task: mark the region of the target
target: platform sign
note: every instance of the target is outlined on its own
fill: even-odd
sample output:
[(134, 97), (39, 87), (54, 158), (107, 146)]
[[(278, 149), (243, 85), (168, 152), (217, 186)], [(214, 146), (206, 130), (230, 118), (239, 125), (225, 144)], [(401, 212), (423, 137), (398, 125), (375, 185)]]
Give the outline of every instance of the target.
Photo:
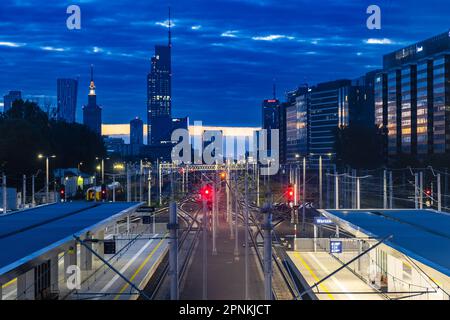
[(142, 216), (142, 224), (146, 225), (151, 224), (152, 224), (152, 216), (146, 215), (147, 216)]
[(316, 225), (327, 224), (331, 224), (333, 223), (331, 219), (324, 217), (319, 216), (321, 217), (316, 217), (314, 218), (314, 222)]
[(105, 240), (104, 243), (104, 254), (116, 254), (116, 244), (115, 240)]
[(343, 245), (342, 241), (335, 241), (331, 240), (330, 243), (330, 253), (335, 254), (342, 253), (342, 245)]

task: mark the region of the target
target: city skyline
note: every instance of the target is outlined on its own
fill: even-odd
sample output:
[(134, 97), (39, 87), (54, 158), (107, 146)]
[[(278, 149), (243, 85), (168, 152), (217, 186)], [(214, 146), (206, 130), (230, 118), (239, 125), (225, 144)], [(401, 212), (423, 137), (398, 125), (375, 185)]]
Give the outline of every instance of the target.
[[(189, 4), (171, 3), (173, 13), (173, 108), (174, 116), (189, 116), (191, 120), (201, 120), (211, 125), (260, 126), (260, 100), (272, 97), (272, 85), (275, 78), (278, 89), (277, 99), (283, 100), (284, 93), (306, 82), (312, 84), (342, 78), (352, 79), (382, 66), (382, 55), (449, 29), (444, 14), (440, 16), (430, 14), (439, 7), (442, 14), (449, 11), (450, 5), (432, 1), (425, 4), (414, 1), (407, 6), (386, 1), (379, 2), (382, 12), (382, 30), (368, 30), (365, 25), (367, 1), (342, 4), (331, 2), (326, 5), (315, 4), (305, 0), (277, 3), (273, 1), (214, 2), (194, 1)], [(146, 80), (154, 45), (167, 43), (167, 3), (137, 4), (131, 8), (120, 1), (104, 6), (101, 0), (81, 4), (82, 18), (81, 30), (71, 31), (65, 27), (65, 7), (25, 2), (7, 1), (0, 15), (0, 71), (9, 76), (1, 78), (0, 89), (3, 95), (12, 90), (21, 90), (25, 98), (49, 99), (56, 107), (56, 89), (55, 82), (58, 77), (79, 78), (77, 121), (82, 122), (81, 110), (89, 82), (88, 66), (93, 63), (96, 67), (99, 103), (103, 108), (103, 123), (126, 123), (136, 116), (146, 119)], [(408, 32), (408, 26), (414, 27), (415, 33)], [(31, 14), (33, 23), (26, 22)], [(421, 19), (415, 19), (419, 12)], [(33, 63), (32, 57), (40, 63)]]
[[(23, 0), (3, 0), (0, 6), (0, 282), (0, 305), (35, 300), (37, 307), (44, 302), (47, 314), (63, 301), (135, 301), (146, 307), (145, 313), (170, 318), (267, 318), (286, 319), (323, 300), (348, 301), (418, 301), (402, 308), (409, 310), (421, 300), (450, 301), (450, 28), (450, 1), (340, 0), (171, 0), (167, 1), (81, 0), (74, 2)], [(334, 316), (351, 310), (339, 302), (332, 310)], [(99, 307), (105, 319), (109, 307)], [(82, 315), (94, 315), (81, 307)]]

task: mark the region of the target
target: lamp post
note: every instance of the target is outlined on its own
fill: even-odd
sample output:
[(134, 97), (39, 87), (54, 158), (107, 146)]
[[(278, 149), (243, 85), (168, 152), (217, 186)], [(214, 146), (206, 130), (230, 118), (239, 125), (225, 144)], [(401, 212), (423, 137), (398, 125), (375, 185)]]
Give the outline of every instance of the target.
[(46, 181), (45, 186), (46, 194), (46, 198), (47, 204), (49, 201), (49, 158), (56, 158), (55, 154), (50, 156), (46, 155), (40, 154), (39, 153), (38, 158), (41, 159), (45, 158), (46, 160)]
[(112, 191), (113, 189), (113, 202), (117, 201), (116, 200), (116, 185), (115, 183), (116, 171), (123, 172), (123, 171), (125, 167), (123, 163), (115, 163), (113, 166), (113, 171), (114, 171), (112, 176), (113, 178)]
[(101, 172), (102, 184), (106, 183), (105, 182), (104, 177), (104, 162), (105, 160), (109, 160), (111, 158), (102, 158), (96, 157), (96, 160), (101, 160), (101, 166), (100, 168)]

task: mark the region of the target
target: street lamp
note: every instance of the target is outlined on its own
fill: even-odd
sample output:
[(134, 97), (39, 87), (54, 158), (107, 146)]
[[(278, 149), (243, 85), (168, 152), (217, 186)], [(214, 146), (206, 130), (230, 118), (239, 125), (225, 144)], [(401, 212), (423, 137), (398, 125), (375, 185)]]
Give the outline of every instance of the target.
[(122, 163), (115, 163), (113, 166), (113, 172), (112, 176), (113, 180), (112, 189), (112, 201), (115, 202), (116, 200), (116, 183), (115, 179), (116, 175), (116, 171), (122, 172), (125, 168), (124, 164)]
[[(96, 160), (101, 160), (101, 168), (100, 168), (101, 170), (102, 184), (104, 184), (104, 160), (108, 160), (111, 158), (102, 158), (96, 157)], [(97, 168), (99, 171), (98, 167)]]
[(46, 181), (45, 185), (46, 193), (46, 198), (47, 204), (49, 201), (49, 158), (56, 158), (56, 156), (54, 155), (49, 156), (41, 154), (40, 155), (39, 153), (38, 158), (41, 159), (45, 158), (46, 160)]

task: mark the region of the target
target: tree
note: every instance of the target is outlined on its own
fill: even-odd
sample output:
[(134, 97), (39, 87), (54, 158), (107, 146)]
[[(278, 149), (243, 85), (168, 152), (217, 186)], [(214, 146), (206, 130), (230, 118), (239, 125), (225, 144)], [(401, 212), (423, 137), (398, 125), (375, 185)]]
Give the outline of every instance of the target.
[(382, 130), (375, 126), (369, 127), (362, 125), (350, 125), (350, 126), (339, 128), (335, 131), (335, 138), (336, 164), (339, 166), (350, 166), (356, 169), (370, 169), (377, 168), (383, 165), (384, 160), (383, 153), (383, 134)]
[(13, 179), (8, 179), (8, 184), (14, 186), (21, 186), (21, 174), (31, 175), (44, 168), (44, 164), (37, 159), (37, 154), (57, 155), (52, 162), (53, 168), (57, 167), (61, 168), (76, 167), (81, 161), (85, 164), (84, 168), (90, 168), (93, 172), (95, 168), (95, 157), (103, 157), (107, 154), (102, 139), (88, 128), (80, 124), (70, 124), (60, 121), (49, 120), (46, 113), (40, 109), (37, 103), (19, 100), (14, 103), (12, 108), (0, 116), (0, 170), (5, 172)]

